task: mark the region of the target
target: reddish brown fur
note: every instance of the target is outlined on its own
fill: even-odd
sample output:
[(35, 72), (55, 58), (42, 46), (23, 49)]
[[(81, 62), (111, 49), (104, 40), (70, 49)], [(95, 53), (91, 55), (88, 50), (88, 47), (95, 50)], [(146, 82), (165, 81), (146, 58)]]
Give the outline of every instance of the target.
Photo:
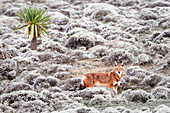
[[(109, 87), (107, 88), (112, 88), (114, 85), (114, 90), (117, 92), (118, 83), (121, 79), (123, 75), (124, 67), (118, 64), (115, 68), (114, 71), (113, 71), (106, 73), (90, 73), (85, 75), (82, 82), (84, 83), (82, 85), (81, 83), (80, 89), (83, 89), (89, 87), (93, 87), (97, 84), (95, 83), (99, 83), (99, 86), (104, 86), (102, 85)], [(120, 76), (115, 72), (118, 71), (122, 71), (121, 76)]]

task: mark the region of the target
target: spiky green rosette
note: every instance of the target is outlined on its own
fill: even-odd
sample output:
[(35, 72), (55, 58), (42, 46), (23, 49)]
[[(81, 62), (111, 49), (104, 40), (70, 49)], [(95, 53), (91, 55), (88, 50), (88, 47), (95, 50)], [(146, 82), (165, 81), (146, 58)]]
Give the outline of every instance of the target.
[(43, 33), (44, 37), (46, 33), (48, 35), (49, 35), (48, 32), (50, 31), (46, 30), (50, 27), (47, 25), (53, 24), (48, 22), (51, 18), (51, 16), (47, 14), (47, 12), (43, 9), (28, 7), (30, 8), (24, 8), (17, 13), (17, 16), (20, 18), (16, 18), (20, 23), (24, 23), (25, 24), (13, 30), (16, 30), (21, 29), (25, 27), (25, 38), (28, 34), (28, 36), (31, 35), (31, 41), (34, 37), (36, 38), (41, 37)]

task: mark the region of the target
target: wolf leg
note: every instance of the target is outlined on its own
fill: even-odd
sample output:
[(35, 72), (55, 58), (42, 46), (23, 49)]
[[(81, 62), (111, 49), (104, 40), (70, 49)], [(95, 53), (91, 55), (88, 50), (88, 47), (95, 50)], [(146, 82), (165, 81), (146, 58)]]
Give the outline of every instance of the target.
[(114, 86), (114, 90), (117, 95), (117, 92), (118, 84)]

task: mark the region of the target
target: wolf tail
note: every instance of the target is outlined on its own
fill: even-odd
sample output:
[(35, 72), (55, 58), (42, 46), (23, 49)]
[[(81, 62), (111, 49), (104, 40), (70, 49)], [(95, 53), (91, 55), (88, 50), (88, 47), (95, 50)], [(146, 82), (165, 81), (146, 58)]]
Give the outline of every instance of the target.
[(81, 81), (80, 88), (80, 90), (82, 90), (86, 88), (84, 81), (85, 76), (84, 75)]
[(85, 86), (81, 84), (80, 85), (80, 90), (86, 89), (85, 88)]

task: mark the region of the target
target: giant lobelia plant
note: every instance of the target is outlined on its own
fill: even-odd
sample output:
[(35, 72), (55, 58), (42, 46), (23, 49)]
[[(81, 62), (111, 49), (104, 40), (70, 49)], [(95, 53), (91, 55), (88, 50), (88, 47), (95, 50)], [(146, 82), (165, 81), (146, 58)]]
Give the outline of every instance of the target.
[(45, 34), (49, 35), (48, 32), (50, 32), (46, 29), (50, 28), (49, 25), (53, 23), (49, 23), (49, 20), (51, 20), (51, 16), (47, 14), (46, 10), (38, 8), (28, 7), (29, 8), (24, 8), (20, 10), (17, 14), (17, 16), (20, 18), (14, 18), (17, 20), (21, 23), (24, 23), (17, 28), (13, 30), (17, 30), (20, 29), (25, 28), (25, 38), (28, 34), (28, 38), (30, 34), (31, 38), (31, 48), (32, 50), (36, 50), (37, 48), (37, 38), (40, 37), (41, 39), (42, 35), (45, 36)]

